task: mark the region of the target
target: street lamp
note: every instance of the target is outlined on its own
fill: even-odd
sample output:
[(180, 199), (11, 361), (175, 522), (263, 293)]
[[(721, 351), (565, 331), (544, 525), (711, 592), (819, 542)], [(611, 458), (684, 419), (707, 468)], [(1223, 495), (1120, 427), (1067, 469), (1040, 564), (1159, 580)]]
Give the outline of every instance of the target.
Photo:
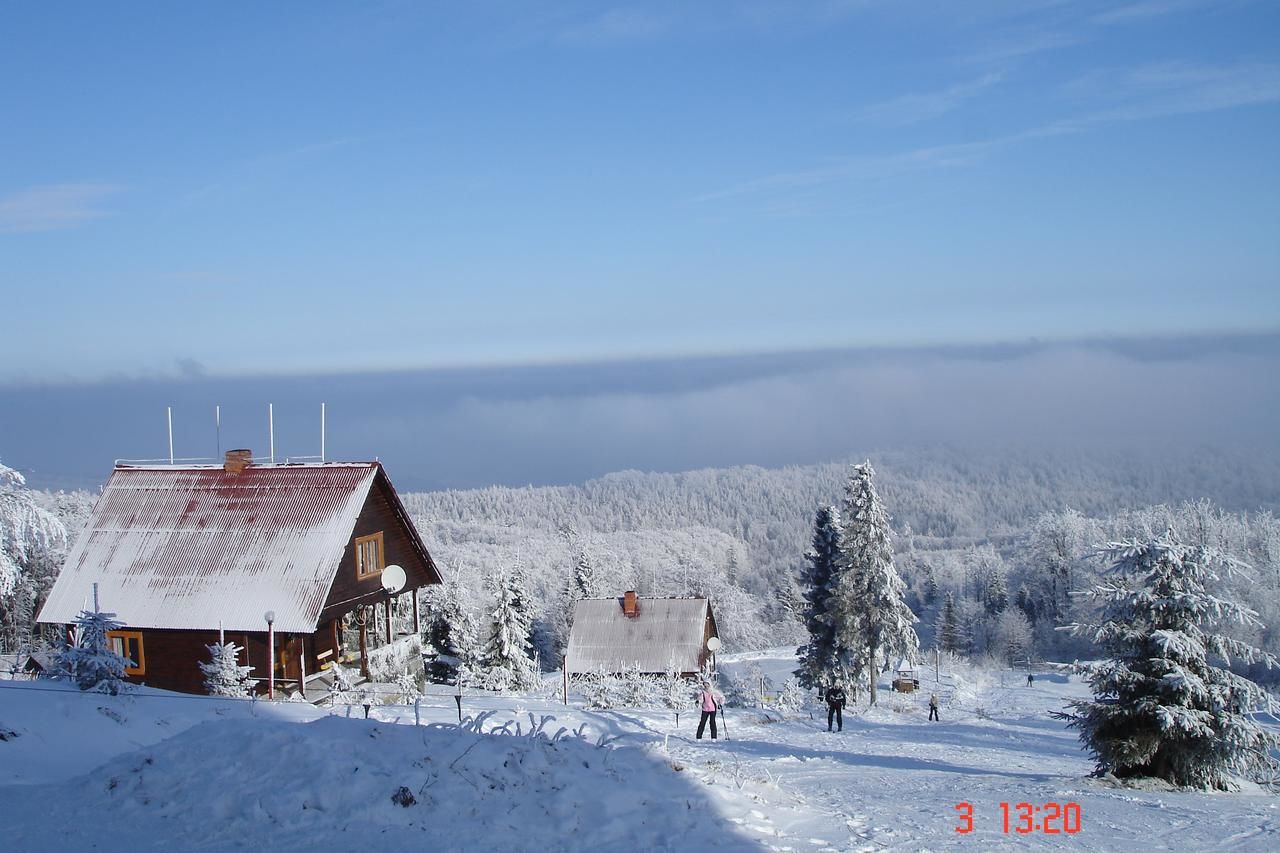
[(268, 684), (269, 682), (269, 699), (274, 699), (274, 631), (273, 626), (276, 615), (274, 611), (270, 610), (264, 614), (264, 618), (267, 623), (268, 627), (269, 667)]

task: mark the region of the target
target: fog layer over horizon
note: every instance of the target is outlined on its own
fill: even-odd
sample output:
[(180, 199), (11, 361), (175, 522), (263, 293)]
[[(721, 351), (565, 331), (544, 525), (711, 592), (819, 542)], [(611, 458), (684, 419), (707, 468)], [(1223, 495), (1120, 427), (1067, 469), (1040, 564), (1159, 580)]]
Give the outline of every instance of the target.
[[(624, 469), (671, 471), (750, 464), (769, 467), (827, 461), (857, 453), (950, 445), (990, 450), (1250, 448), (1270, 454), (1280, 447), (1280, 335), (1002, 346), (864, 350), (546, 366), (312, 376), (128, 379), (81, 385), (0, 387), (0, 460), (26, 473), (32, 486), (51, 488), (91, 487), (104, 481), (115, 458), (168, 458), (166, 407), (173, 406), (175, 457), (215, 457), (218, 450), (247, 446), (261, 459), (268, 454), (267, 403), (274, 403), (276, 459), (320, 454), (320, 402), (327, 403), (326, 457), (331, 460), (382, 459), (399, 490), (574, 483)], [(222, 431), (215, 431), (214, 406), (221, 406)]]

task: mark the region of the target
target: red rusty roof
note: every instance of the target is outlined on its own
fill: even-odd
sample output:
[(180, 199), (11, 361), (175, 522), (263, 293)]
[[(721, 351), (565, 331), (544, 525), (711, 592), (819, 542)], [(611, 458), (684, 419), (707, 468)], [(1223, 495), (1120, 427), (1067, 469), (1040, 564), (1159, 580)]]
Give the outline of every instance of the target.
[(232, 477), (220, 466), (119, 466), (113, 471), (84, 531), (80, 534), (38, 619), (46, 623), (68, 623), (92, 604), (92, 584), (98, 582), (100, 606), (129, 627), (207, 629), (265, 631), (264, 611), (275, 610), (277, 631), (313, 632), (358, 516), (381, 467), (378, 463), (324, 463), (320, 464), (254, 464)]

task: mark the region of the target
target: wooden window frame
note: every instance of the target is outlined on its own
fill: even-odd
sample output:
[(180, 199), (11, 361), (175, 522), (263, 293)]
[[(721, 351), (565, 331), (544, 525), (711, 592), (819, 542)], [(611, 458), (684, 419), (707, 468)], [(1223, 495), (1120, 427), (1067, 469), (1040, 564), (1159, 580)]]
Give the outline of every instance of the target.
[[(142, 631), (133, 631), (117, 630), (107, 632), (108, 640), (120, 639), (124, 652), (122, 656), (128, 660), (132, 659), (129, 653), (129, 640), (136, 641), (137, 655), (134, 666), (126, 666), (124, 671), (128, 675), (145, 675), (145, 655)], [(115, 650), (114, 643), (111, 649)]]
[[(380, 576), (385, 566), (385, 542), (383, 532), (380, 531), (369, 535), (355, 538), (354, 546), (357, 581), (363, 581)], [(377, 570), (364, 571), (363, 546), (376, 541), (377, 551)]]

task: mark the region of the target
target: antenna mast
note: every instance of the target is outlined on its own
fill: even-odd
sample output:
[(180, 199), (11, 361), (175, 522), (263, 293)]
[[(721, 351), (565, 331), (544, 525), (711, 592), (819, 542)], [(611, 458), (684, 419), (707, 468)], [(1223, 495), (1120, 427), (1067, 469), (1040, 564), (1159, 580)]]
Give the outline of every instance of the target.
[(220, 405), (215, 405), (215, 421), (216, 443), (216, 452), (215, 461), (220, 460), (222, 457), (220, 442)]
[(169, 457), (170, 465), (174, 465), (174, 451), (173, 440), (172, 417), (172, 408), (170, 405), (167, 409), (168, 433)]
[(270, 460), (273, 465), (274, 463), (274, 436), (273, 413), (273, 406), (270, 402), (268, 405), (269, 425), (269, 442)]
[(321, 443), (321, 451), (320, 455), (322, 464), (325, 460), (325, 403), (321, 402), (321, 414), (320, 425), (321, 429), (320, 433)]

